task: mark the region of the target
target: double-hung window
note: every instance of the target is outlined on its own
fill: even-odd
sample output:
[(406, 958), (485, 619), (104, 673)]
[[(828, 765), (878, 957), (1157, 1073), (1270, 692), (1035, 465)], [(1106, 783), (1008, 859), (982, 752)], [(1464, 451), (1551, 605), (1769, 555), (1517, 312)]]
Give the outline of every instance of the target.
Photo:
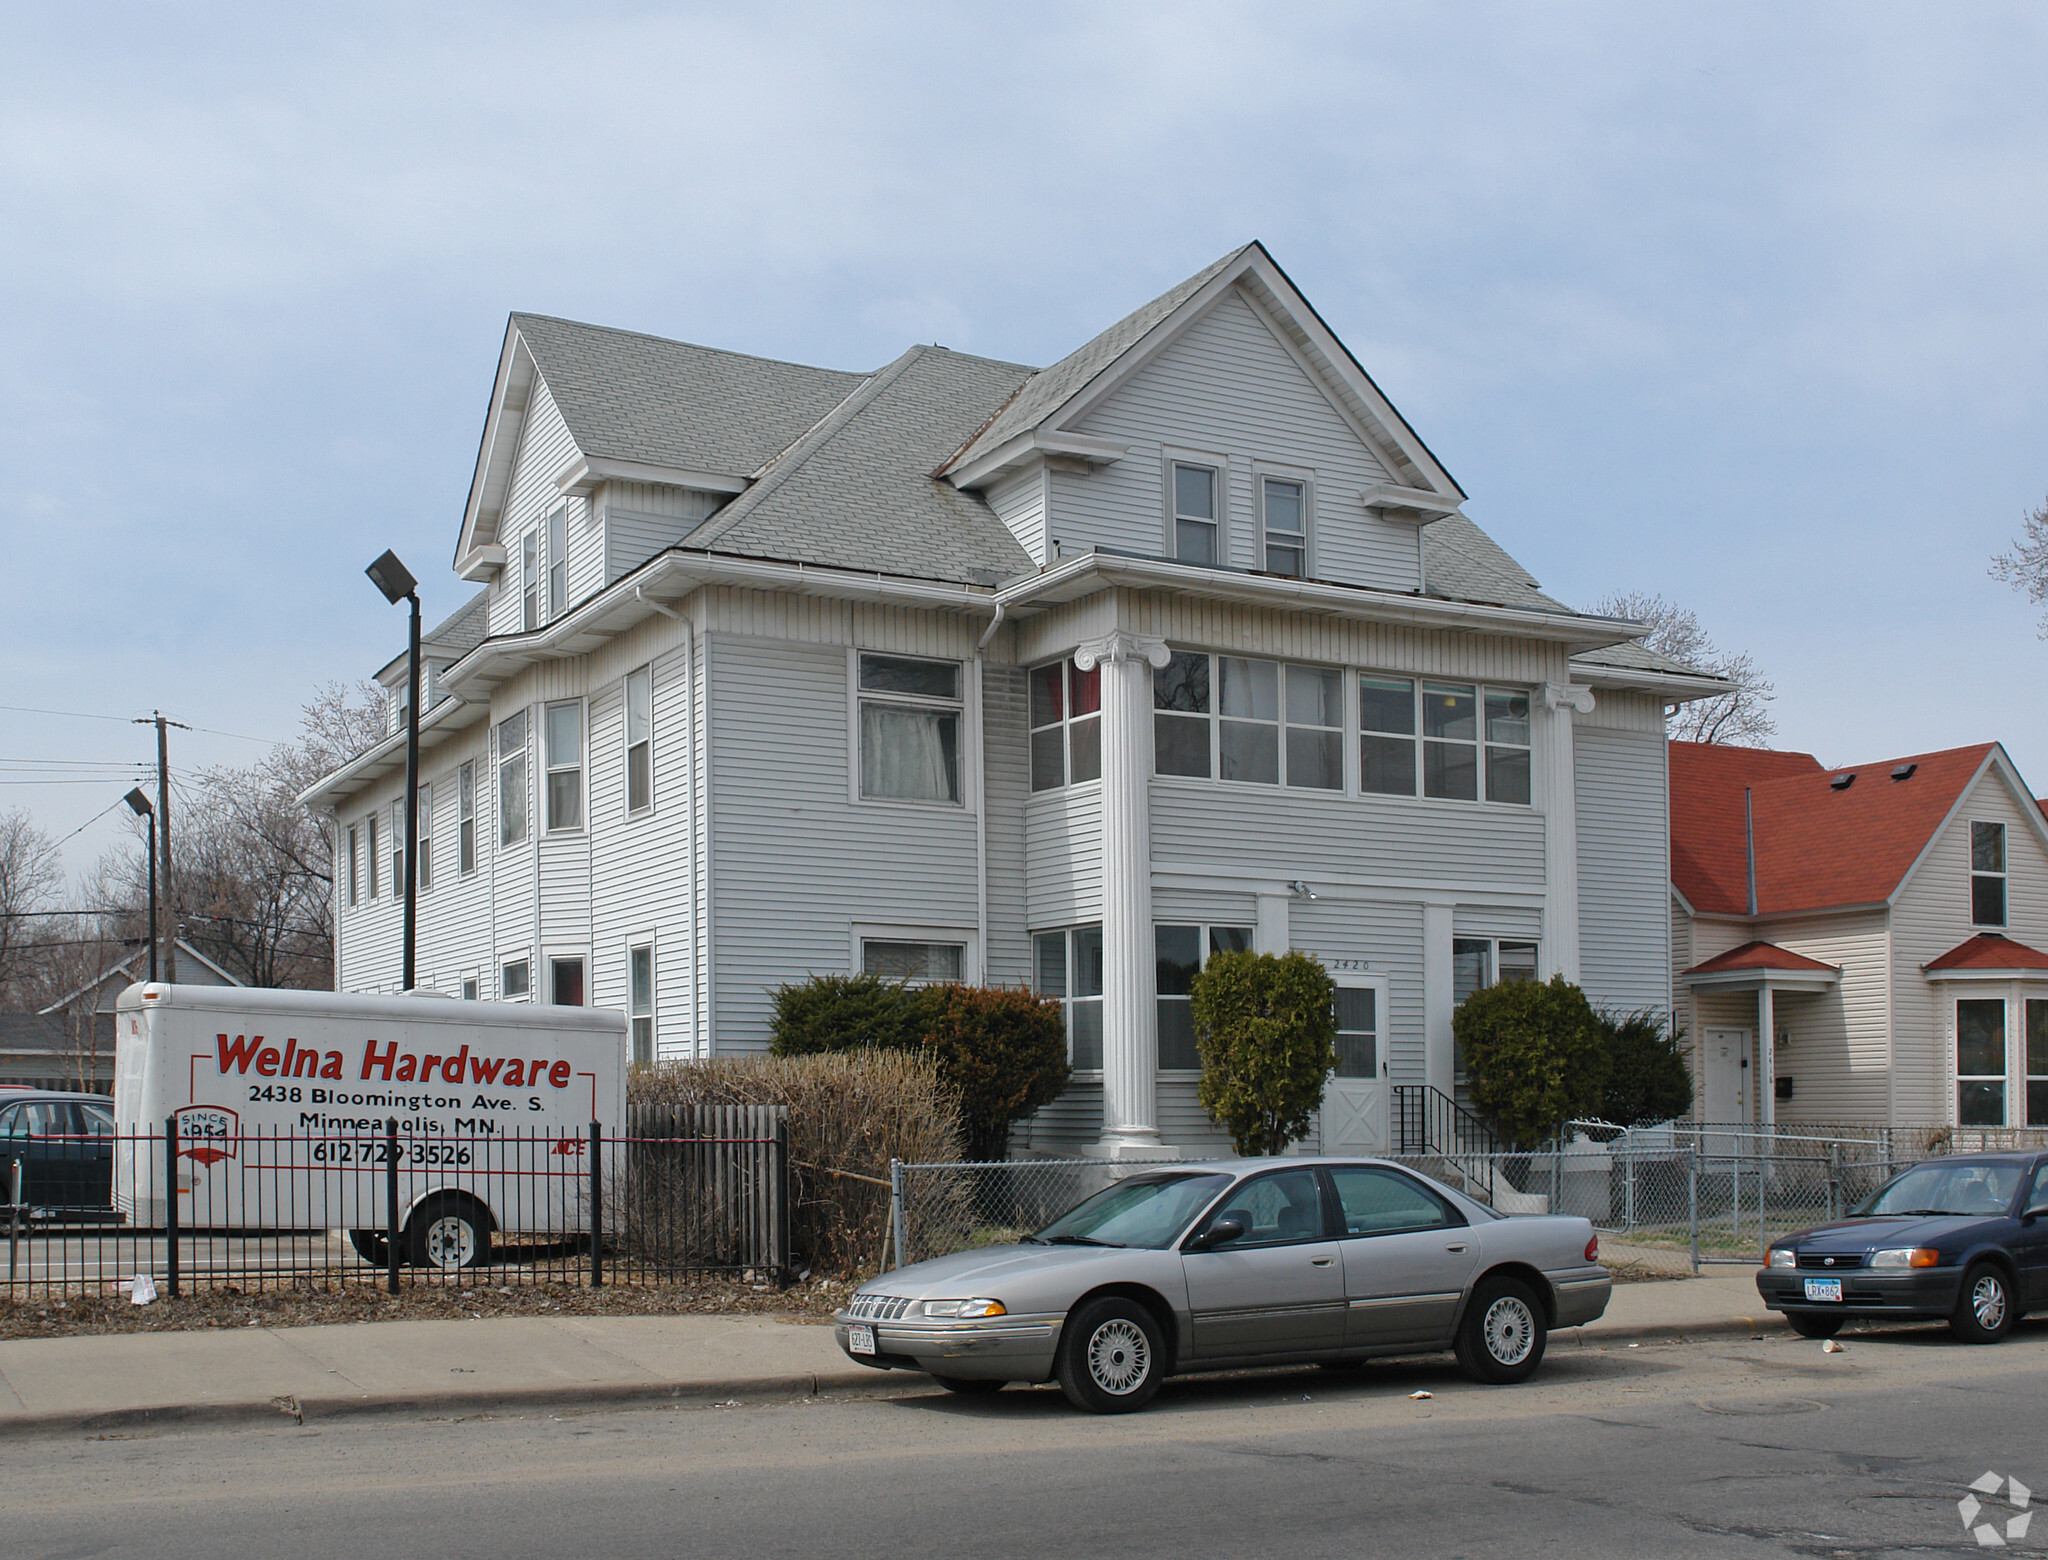
[(1971, 825), (1971, 902), (1973, 923), (1978, 926), (2003, 927), (2007, 921), (2006, 832), (2004, 823), (1973, 821)]
[(1529, 697), (1527, 691), (1368, 674), (1359, 677), (1360, 747), (1360, 788), (1361, 792), (1478, 801), (1483, 787), (1487, 801), (1525, 805), (1530, 801), (1531, 739)]
[(961, 750), (962, 710), (959, 663), (866, 653), (858, 655), (859, 788), (862, 798), (958, 804), (962, 801)]
[(2028, 1126), (2048, 1126), (2048, 1000), (2028, 999), (2025, 1004), (2026, 1109)]
[(1295, 577), (1305, 577), (1308, 570), (1308, 528), (1306, 484), (1302, 481), (1268, 476), (1261, 479), (1261, 503), (1263, 567), (1266, 572)]
[(625, 755), (626, 808), (629, 815), (645, 812), (652, 807), (651, 733), (652, 721), (652, 674), (650, 665), (628, 673), (624, 681)]
[(2006, 1126), (2006, 1002), (2001, 999), (1967, 999), (1956, 1001), (1957, 1124), (1963, 1126)]
[(526, 712), (520, 711), (499, 724), (497, 729), (498, 789), (501, 848), (523, 843), (527, 833)]
[(540, 580), (539, 565), (539, 527), (527, 530), (522, 540), (522, 579), (523, 601), (522, 627), (526, 631), (534, 631), (539, 625)]
[(582, 706), (579, 700), (546, 705), (544, 719), (547, 829), (552, 832), (580, 829), (583, 823), (582, 784)]
[(633, 1062), (642, 1065), (651, 1064), (655, 1058), (655, 977), (653, 944), (634, 945), (629, 950), (629, 1009)]
[(1070, 661), (1035, 668), (1029, 676), (1029, 695), (1032, 789), (1037, 791), (1099, 779), (1101, 771), (1101, 667), (1083, 673)]
[(1179, 652), (1155, 673), (1155, 770), (1161, 774), (1209, 776), (1240, 782), (1333, 790), (1343, 789), (1342, 677), (1336, 670), (1235, 657)]
[[(1531, 941), (1485, 938), (1454, 938), (1452, 946), (1453, 1006), (1458, 1006), (1477, 991), (1494, 984), (1536, 981), (1538, 973), (1538, 945)], [(1462, 1050), (1454, 1041), (1454, 1071), (1461, 1076), (1465, 1073)]]
[(1184, 925), (1155, 926), (1158, 1047), (1157, 1064), (1160, 1070), (1198, 1070), (1202, 1066), (1192, 1014), (1191, 993), (1193, 979), (1210, 959), (1221, 953), (1250, 951), (1254, 943), (1252, 927)]
[(352, 908), (360, 902), (360, 891), (359, 854), (360, 848), (359, 827), (351, 824), (347, 831), (347, 902)]
[(471, 874), (476, 867), (475, 764), (473, 760), (460, 766), (457, 775), (458, 845), (458, 871), (463, 877)]
[(500, 997), (505, 1000), (525, 999), (530, 996), (531, 980), (529, 960), (523, 958), (502, 963), (500, 978)]
[(431, 888), (433, 867), (432, 846), (433, 789), (430, 784), (422, 783), (418, 793), (418, 888), (423, 892)]
[(1102, 929), (1095, 924), (1035, 934), (1034, 941), (1035, 989), (1040, 996), (1061, 1002), (1068, 1040), (1070, 1066), (1076, 1071), (1091, 1072), (1102, 1068), (1104, 963)]
[(558, 507), (549, 515), (547, 523), (548, 577), (548, 613), (550, 622), (565, 614), (567, 604), (567, 507)]
[(408, 890), (404, 850), (405, 838), (405, 820), (403, 799), (391, 803), (390, 818), (391, 880), (393, 897), (402, 899)]
[(368, 898), (373, 901), (378, 897), (379, 885), (379, 816), (375, 813), (370, 813), (365, 820), (367, 849), (366, 854), (368, 865)]
[(1212, 466), (1175, 462), (1171, 469), (1174, 557), (1181, 561), (1204, 564), (1220, 563), (1219, 471)]

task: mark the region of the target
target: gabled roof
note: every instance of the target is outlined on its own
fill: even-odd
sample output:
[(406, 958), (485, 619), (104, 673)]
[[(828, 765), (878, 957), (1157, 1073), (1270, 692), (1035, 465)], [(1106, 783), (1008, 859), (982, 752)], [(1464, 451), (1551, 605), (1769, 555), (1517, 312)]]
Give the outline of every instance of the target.
[[(1999, 750), (1991, 743), (1828, 770), (1809, 754), (1675, 742), (1669, 744), (1672, 882), (1697, 914), (1748, 914), (1744, 802), (1748, 790), (1754, 829), (1757, 915), (1774, 915), (1888, 902), (1965, 791)], [(1833, 783), (1847, 773), (1856, 778), (1844, 788)]]
[[(452, 663), (470, 652), (488, 636), (488, 589), (478, 592), (466, 603), (441, 623), (421, 635), (422, 662)], [(379, 681), (404, 668), (408, 654), (402, 651), (375, 674)]]
[(1927, 962), (1922, 968), (1929, 973), (1948, 971), (1996, 972), (2013, 971), (2048, 971), (2048, 954), (1997, 933), (1981, 933)]
[(745, 477), (758, 470), (859, 386), (867, 375), (784, 362), (545, 316), (515, 313), (510, 320), (532, 357), (582, 454)]
[(919, 345), (873, 376), (771, 463), (761, 479), (690, 535), (689, 548), (847, 568), (875, 568), (878, 559), (898, 559), (924, 577), (991, 585), (1029, 572), (1034, 562), (983, 500), (929, 474), (1031, 371), (1023, 367)]
[[(44, 1015), (54, 1014), (115, 978), (125, 976), (131, 985), (138, 977), (136, 972), (146, 966), (148, 951), (147, 946), (136, 949), (102, 969), (100, 973), (39, 1011)], [(179, 958), (194, 960), (215, 974), (224, 986), (243, 987), (245, 983), (182, 938), (177, 938), (174, 943)]]
[(1777, 970), (1819, 973), (1825, 972), (1838, 973), (1837, 968), (1765, 941), (1750, 941), (1686, 970), (1683, 974), (1690, 976), (1745, 971)]

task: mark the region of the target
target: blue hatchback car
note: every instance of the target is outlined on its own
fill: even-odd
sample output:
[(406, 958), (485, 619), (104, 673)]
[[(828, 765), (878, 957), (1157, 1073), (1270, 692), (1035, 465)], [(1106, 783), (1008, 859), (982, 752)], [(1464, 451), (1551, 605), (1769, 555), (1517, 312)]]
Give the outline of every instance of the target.
[(1971, 1343), (1997, 1343), (2029, 1309), (2048, 1309), (2048, 1156), (2037, 1152), (1957, 1156), (1924, 1162), (1896, 1176), (1843, 1220), (1781, 1238), (1772, 1244), (1756, 1280), (1762, 1301), (1806, 1338), (1830, 1338), (1849, 1318), (1945, 1319), (1956, 1336)]

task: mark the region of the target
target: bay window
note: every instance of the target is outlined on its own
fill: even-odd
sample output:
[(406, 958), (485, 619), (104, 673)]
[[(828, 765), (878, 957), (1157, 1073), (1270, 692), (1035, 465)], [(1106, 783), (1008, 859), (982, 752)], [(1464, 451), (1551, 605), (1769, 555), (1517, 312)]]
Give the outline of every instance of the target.
[(404, 850), (405, 830), (404, 804), (401, 799), (391, 803), (390, 817), (391, 882), (393, 897), (403, 899), (407, 891)]
[(418, 794), (418, 887), (423, 892), (432, 887), (432, 839), (433, 789), (430, 784), (421, 783)]
[(359, 827), (351, 824), (347, 831), (347, 902), (352, 908), (359, 903), (360, 893), (359, 854), (360, 850)]
[(962, 798), (960, 742), (963, 710), (959, 663), (863, 653), (858, 656), (859, 784), (862, 798), (959, 804)]
[(2006, 1002), (2001, 999), (1962, 999), (1955, 1003), (1956, 1033), (1957, 1125), (2003, 1127), (2006, 1123)]
[(1034, 988), (1040, 996), (1061, 1002), (1067, 1034), (1070, 1066), (1077, 1072), (1098, 1072), (1102, 1065), (1104, 963), (1102, 929), (1097, 924), (1039, 933), (1034, 936)]
[(1029, 675), (1029, 707), (1032, 789), (1037, 791), (1099, 779), (1101, 771), (1101, 667), (1083, 673), (1069, 660), (1034, 669)]
[(365, 819), (367, 849), (366, 854), (368, 866), (368, 898), (373, 901), (378, 897), (379, 873), (379, 816), (373, 812)]

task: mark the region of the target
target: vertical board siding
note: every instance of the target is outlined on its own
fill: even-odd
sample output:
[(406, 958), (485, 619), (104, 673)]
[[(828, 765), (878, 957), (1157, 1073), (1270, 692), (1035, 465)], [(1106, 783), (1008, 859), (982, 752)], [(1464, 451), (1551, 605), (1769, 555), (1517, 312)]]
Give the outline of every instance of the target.
[(1033, 794), (1025, 805), (1025, 839), (1026, 911), (1029, 928), (1035, 931), (1101, 919), (1101, 788), (1098, 781), (1081, 785)]
[(1388, 479), (1386, 468), (1247, 298), (1232, 290), (1082, 420), (1080, 430), (1129, 445), (1125, 458), (1085, 476), (1054, 472), (1049, 527), (1069, 552), (1100, 544), (1156, 556), (1167, 550), (1164, 463), (1168, 448), (1196, 452), (1227, 460), (1225, 543), (1231, 563), (1253, 567), (1253, 462), (1269, 462), (1313, 472), (1313, 569), (1316, 577), (1406, 591), (1420, 587), (1420, 550), (1415, 528), (1387, 523), (1362, 505), (1361, 490)]
[(1668, 916), (1670, 900), (1666, 766), (1667, 746), (1662, 733), (1589, 726), (1575, 730), (1574, 755), (1580, 912), (1581, 985), (1596, 1006), (1667, 1011), (1670, 1007)]
[(2001, 822), (2006, 825), (2008, 921), (2006, 935), (2033, 948), (2048, 950), (2048, 859), (2029, 820), (1993, 768), (1978, 777), (1898, 894), (1892, 920), (1892, 1020), (1897, 1072), (1895, 1083), (1898, 1120), (1905, 1124), (1948, 1123), (1954, 1115), (1953, 1002), (1957, 996), (2011, 997), (2004, 986), (1973, 992), (1954, 984), (1939, 986), (1925, 977), (1924, 964), (1974, 935), (1970, 891), (1971, 822)]
[(1029, 764), (1025, 675), (1019, 667), (983, 663), (982, 679), (985, 810), (987, 933), (983, 979), (987, 984), (1028, 985), (1032, 982), (1031, 949), (1027, 933), (1025, 813), (1029, 795)]
[(712, 796), (715, 887), (717, 1044), (721, 1050), (765, 1047), (774, 988), (815, 974), (847, 972), (855, 922), (974, 929), (978, 920), (975, 818), (966, 808), (852, 802), (853, 763), (846, 654), (833, 648), (713, 636)]
[[(494, 635), (521, 632), (523, 625), (522, 537), (562, 500), (553, 479), (576, 453), (574, 441), (544, 381), (537, 378), (521, 430), (517, 456), (497, 534), (508, 555), (502, 576), (506, 584), (491, 603), (489, 630)], [(570, 533), (573, 553), (581, 532), (572, 513)], [(541, 584), (545, 612), (545, 580)]]

